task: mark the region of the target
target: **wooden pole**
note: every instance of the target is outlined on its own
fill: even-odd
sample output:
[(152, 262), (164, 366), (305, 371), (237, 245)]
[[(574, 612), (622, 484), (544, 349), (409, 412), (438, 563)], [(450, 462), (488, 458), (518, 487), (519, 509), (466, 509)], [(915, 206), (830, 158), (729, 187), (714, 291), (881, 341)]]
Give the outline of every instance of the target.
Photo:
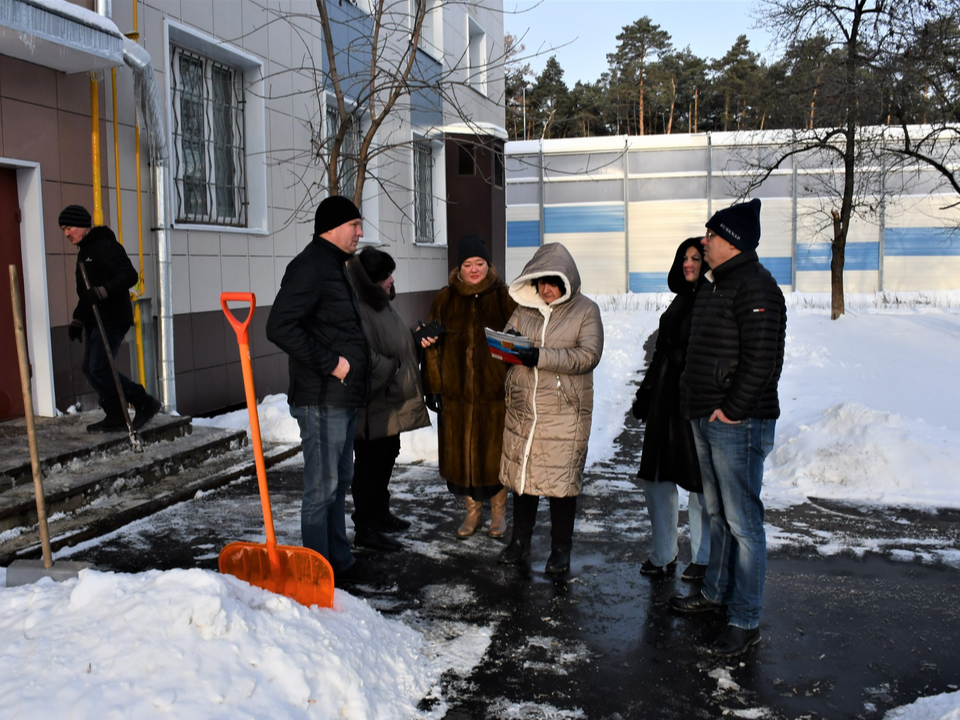
[(35, 426), (30, 375), (29, 358), (27, 352), (26, 339), (20, 295), (17, 267), (11, 263), (9, 270), (16, 341), (30, 454), (37, 509), (38, 521), (44, 568), (49, 569), (53, 564), (50, 543)]

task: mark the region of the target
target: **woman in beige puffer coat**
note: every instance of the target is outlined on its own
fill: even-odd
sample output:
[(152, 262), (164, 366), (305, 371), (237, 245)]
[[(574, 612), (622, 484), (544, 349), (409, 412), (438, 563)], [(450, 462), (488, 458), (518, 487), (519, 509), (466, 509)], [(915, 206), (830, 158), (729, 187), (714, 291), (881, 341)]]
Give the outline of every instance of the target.
[(542, 246), (510, 287), (510, 295), (519, 305), (509, 321), (516, 332), (533, 340), (533, 349), (518, 352), (522, 365), (511, 365), (506, 378), (506, 415), (500, 473), (503, 485), (514, 492), (513, 530), (510, 542), (497, 559), (504, 564), (515, 564), (528, 554), (540, 496), (550, 498), (552, 550), (545, 569), (548, 574), (562, 574), (569, 569), (576, 501), (581, 489), (593, 412), (593, 371), (602, 357), (603, 331), (598, 305), (580, 293), (580, 276), (573, 258), (563, 245), (555, 243)]

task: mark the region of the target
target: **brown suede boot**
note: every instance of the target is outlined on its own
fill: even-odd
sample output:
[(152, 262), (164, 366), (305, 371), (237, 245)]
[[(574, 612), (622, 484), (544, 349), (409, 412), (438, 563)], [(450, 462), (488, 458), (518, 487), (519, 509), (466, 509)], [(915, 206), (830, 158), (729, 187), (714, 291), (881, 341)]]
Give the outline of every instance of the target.
[(482, 502), (476, 501), (468, 496), (464, 497), (467, 510), (466, 518), (463, 523), (456, 532), (458, 538), (465, 538), (473, 535), (482, 524)]
[(506, 513), (507, 495), (507, 491), (506, 487), (490, 499), (491, 511), (491, 519), (488, 533), (490, 537), (499, 538), (504, 536), (507, 529)]

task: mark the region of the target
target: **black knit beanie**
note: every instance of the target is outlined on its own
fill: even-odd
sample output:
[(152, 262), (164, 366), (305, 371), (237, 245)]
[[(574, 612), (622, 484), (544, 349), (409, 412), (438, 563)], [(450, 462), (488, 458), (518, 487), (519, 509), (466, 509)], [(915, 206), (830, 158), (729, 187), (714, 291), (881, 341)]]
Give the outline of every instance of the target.
[(350, 199), (343, 196), (329, 196), (321, 202), (316, 211), (314, 233), (318, 236), (353, 220), (361, 218), (360, 211)]
[(757, 249), (761, 236), (760, 217), (761, 201), (755, 198), (747, 203), (736, 204), (715, 213), (706, 224), (707, 228), (715, 232), (732, 245), (742, 251), (749, 251)]
[(375, 283), (379, 283), (383, 281), (392, 274), (396, 267), (394, 259), (387, 253), (369, 246), (362, 249), (358, 256), (360, 262), (370, 280)]
[(470, 234), (461, 238), (458, 244), (458, 266), (461, 266), (467, 259), (475, 257), (483, 258), (490, 265), (490, 258), (486, 247), (482, 237), (477, 234)]
[(92, 225), (92, 219), (90, 214), (83, 206), (77, 205), (70, 205), (63, 209), (58, 218), (58, 226), (65, 227), (90, 228)]

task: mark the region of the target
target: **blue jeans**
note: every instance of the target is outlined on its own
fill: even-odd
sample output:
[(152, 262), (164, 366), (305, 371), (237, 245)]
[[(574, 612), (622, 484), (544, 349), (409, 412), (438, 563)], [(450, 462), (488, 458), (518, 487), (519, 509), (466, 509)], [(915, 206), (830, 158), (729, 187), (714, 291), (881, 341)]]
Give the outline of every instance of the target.
[(703, 494), (690, 492), (688, 503), (688, 515), (691, 549), (691, 561), (701, 565), (708, 565), (710, 557), (710, 517)]
[[(105, 407), (117, 400), (118, 396), (114, 379), (110, 369), (110, 358), (115, 360), (128, 328), (105, 326), (104, 330), (111, 350), (111, 355), (109, 359), (98, 327), (87, 329), (84, 346), (84, 353), (81, 370), (91, 387), (96, 391), (101, 407)], [(118, 372), (118, 374), (126, 402), (141, 402), (143, 389), (139, 384), (133, 382), (123, 374)]]
[[(678, 514), (679, 510), (677, 485), (672, 482), (656, 482), (641, 480), (648, 513), (651, 522), (653, 547), (650, 557), (651, 563), (662, 567), (674, 560), (678, 553)], [(710, 556), (709, 515), (700, 493), (690, 493), (688, 510), (691, 548), (691, 561), (700, 564), (707, 565)]]
[(298, 406), (290, 404), (291, 415), (298, 421), (304, 458), (303, 491), (301, 514), (301, 528), (303, 545), (316, 551), (328, 560), (336, 573), (345, 570), (354, 563), (346, 533), (345, 522), (345, 498), (352, 481), (354, 470), (353, 441), (357, 416), (357, 409), (326, 406)]
[(710, 560), (702, 591), (704, 597), (713, 602), (726, 604), (729, 624), (748, 630), (759, 626), (765, 580), (766, 552), (763, 503), (760, 498), (764, 460), (774, 446), (776, 420), (762, 419), (747, 419), (729, 425), (718, 420), (710, 422), (704, 417), (691, 421), (700, 464), (704, 488), (704, 497), (710, 517)]

